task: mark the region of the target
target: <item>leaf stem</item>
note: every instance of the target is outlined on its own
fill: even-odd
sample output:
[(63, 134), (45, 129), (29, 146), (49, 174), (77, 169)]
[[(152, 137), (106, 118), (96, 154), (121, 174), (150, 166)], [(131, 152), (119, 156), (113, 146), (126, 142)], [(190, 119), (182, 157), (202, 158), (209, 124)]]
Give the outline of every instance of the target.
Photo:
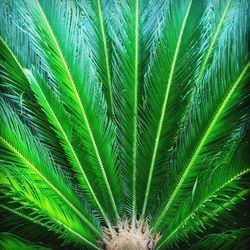
[(104, 23), (103, 17), (101, 4), (100, 0), (97, 0), (98, 4), (98, 13), (100, 22), (102, 37), (104, 51), (106, 68), (108, 81), (108, 85), (109, 91), (108, 89), (109, 95), (110, 106), (112, 117), (114, 117), (115, 116), (113, 100), (112, 88), (111, 73), (109, 60), (109, 56), (107, 46), (107, 40), (105, 32)]
[(0, 137), (0, 141), (2, 141), (2, 143), (20, 158), (23, 162), (40, 176), (42, 180), (46, 182), (48, 186), (50, 186), (63, 200), (88, 226), (99, 236), (102, 237), (102, 235), (92, 224), (66, 197), (62, 194), (60, 190), (51, 183), (49, 179), (45, 176), (29, 161), (10, 143), (1, 136)]
[[(62, 52), (56, 38), (50, 26), (46, 17), (38, 0), (36, 0), (39, 10), (45, 22), (51, 36), (55, 44), (58, 53), (60, 58), (61, 58), (62, 62), (67, 74), (69, 82), (73, 90), (78, 105), (79, 105), (82, 115), (87, 127), (87, 130), (90, 136), (91, 141), (93, 145), (94, 151), (98, 162), (100, 166), (104, 181), (107, 187), (108, 192), (114, 211), (115, 211), (116, 219), (119, 220), (119, 216), (116, 205), (111, 188), (108, 181), (104, 166), (102, 161), (101, 156), (94, 137), (86, 112), (81, 101), (80, 97), (73, 79)], [(109, 226), (112, 231), (111, 223), (107, 216), (104, 212), (102, 208), (103, 207), (99, 207), (106, 222)]]
[(132, 164), (133, 171), (132, 176), (132, 196), (133, 194), (132, 201), (132, 229), (134, 229), (135, 225), (136, 215), (137, 211), (136, 204), (136, 171), (137, 151), (137, 139), (138, 135), (137, 133), (137, 129), (138, 123), (137, 125), (138, 107), (138, 67), (139, 61), (138, 63), (139, 53), (139, 32), (138, 28), (139, 22), (139, 0), (136, 0), (135, 9), (135, 58), (134, 65), (135, 69), (134, 87), (135, 85), (134, 97), (134, 101), (135, 99), (133, 114), (134, 114), (133, 133), (133, 144), (132, 149), (133, 153)]
[(175, 68), (178, 55), (180, 48), (181, 42), (183, 35), (185, 26), (187, 21), (191, 6), (192, 2), (192, 0), (190, 0), (183, 22), (180, 32), (175, 51), (168, 80), (166, 92), (164, 100), (162, 107), (161, 115), (159, 124), (156, 137), (155, 142), (152, 158), (150, 168), (149, 176), (148, 178), (146, 190), (145, 197), (143, 205), (142, 214), (141, 216), (143, 220), (144, 219), (148, 202), (149, 195), (151, 186), (154, 169), (155, 165), (156, 157), (160, 141), (161, 131), (162, 133), (162, 128), (165, 117), (167, 104), (170, 90), (173, 78)]
[(163, 219), (171, 205), (178, 192), (186, 178), (188, 174), (196, 160), (204, 145), (209, 135), (213, 129), (215, 125), (219, 119), (221, 115), (229, 100), (238, 86), (241, 81), (242, 80), (250, 65), (250, 61), (244, 68), (239, 76), (235, 82), (217, 111), (214, 116), (212, 120), (212, 121), (208, 127), (196, 149), (192, 156), (192, 157), (176, 187), (174, 190), (167, 203), (163, 210), (162, 214), (159, 216), (154, 225), (150, 230), (155, 231)]

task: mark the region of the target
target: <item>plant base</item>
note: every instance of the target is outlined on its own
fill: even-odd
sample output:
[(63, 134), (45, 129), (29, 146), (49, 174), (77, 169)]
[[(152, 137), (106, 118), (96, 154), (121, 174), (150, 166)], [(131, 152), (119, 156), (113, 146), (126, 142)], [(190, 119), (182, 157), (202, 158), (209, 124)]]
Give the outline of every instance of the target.
[(104, 227), (103, 229), (106, 236), (109, 240), (108, 242), (104, 242), (104, 241), (101, 242), (101, 246), (106, 250), (152, 250), (154, 246), (159, 238), (159, 235), (153, 236), (150, 233), (149, 228), (147, 222), (140, 226), (140, 221), (136, 221), (134, 227), (132, 228), (130, 219), (126, 220), (122, 220), (120, 224), (116, 227), (114, 229), (114, 233), (112, 234), (108, 228)]

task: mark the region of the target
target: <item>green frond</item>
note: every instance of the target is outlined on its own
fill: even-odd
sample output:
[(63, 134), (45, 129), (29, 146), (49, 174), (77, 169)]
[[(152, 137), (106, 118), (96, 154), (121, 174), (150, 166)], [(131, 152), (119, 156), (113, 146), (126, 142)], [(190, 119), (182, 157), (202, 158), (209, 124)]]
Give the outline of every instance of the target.
[[(48, 152), (43, 148), (42, 144), (37, 141), (26, 127), (22, 124), (13, 111), (2, 99), (1, 101), (1, 146), (3, 167), (1, 167), (1, 183), (9, 186), (14, 190), (19, 190), (20, 193), (24, 191), (25, 198), (33, 202), (43, 211), (47, 213), (53, 218), (68, 227), (75, 225), (77, 226), (77, 216), (80, 220), (78, 226), (81, 225), (80, 228), (86, 232), (88, 237), (92, 237), (82, 226), (83, 222), (88, 229), (94, 231), (96, 235), (101, 235), (97, 224), (94, 219), (79, 201), (74, 193), (70, 189), (70, 184), (59, 172), (50, 160)], [(72, 220), (70, 223), (69, 217)]]
[[(56, 98), (51, 89), (48, 87), (40, 76), (36, 74), (35, 78), (30, 71), (26, 71), (27, 76), (31, 85), (31, 87), (35, 94), (41, 106), (44, 110), (49, 120), (54, 127), (63, 147), (76, 174), (76, 176), (80, 169), (83, 178), (81, 178), (81, 174), (78, 178), (80, 182), (81, 188), (87, 193), (90, 200), (97, 204), (101, 209), (101, 204), (100, 204), (96, 195), (93, 189), (95, 176), (89, 171), (84, 166), (81, 161), (78, 155), (82, 155), (80, 151), (76, 152), (74, 143), (72, 145), (73, 129), (72, 123), (69, 119), (69, 116), (66, 112), (62, 104)], [(90, 177), (93, 181), (90, 182)], [(89, 175), (87, 176), (85, 172)], [(93, 177), (91, 178), (91, 173)], [(104, 213), (104, 211), (101, 212)]]
[[(39, 186), (35, 183), (41, 182), (38, 177), (34, 180), (29, 172), (15, 170), (16, 166), (15, 166), (14, 170), (7, 166), (7, 163), (3, 168), (2, 166), (0, 175), (2, 183), (1, 184), (1, 191), (6, 199), (8, 196), (11, 200), (5, 205), (0, 204), (0, 207), (8, 211), (13, 214), (17, 215), (30, 222), (46, 228), (47, 230), (52, 231), (62, 238), (66, 244), (73, 243), (80, 246), (83, 245), (87, 245), (93, 248), (98, 249), (95, 242), (95, 238), (90, 233), (75, 216), (71, 214), (69, 210), (63, 205), (63, 201), (58, 200), (48, 189), (41, 184)], [(14, 203), (16, 207), (13, 207)], [(6, 170), (6, 165), (8, 169)], [(12, 171), (11, 173), (7, 171)]]
[(128, 214), (133, 217), (133, 223), (138, 211), (137, 206), (137, 200), (140, 195), (137, 190), (137, 179), (138, 159), (139, 137), (140, 125), (139, 109), (143, 101), (142, 97), (144, 77), (149, 59), (149, 52), (154, 40), (155, 34), (158, 30), (157, 24), (162, 14), (161, 6), (165, 10), (165, 2), (153, 3), (149, 1), (133, 1), (129, 0), (127, 1), (115, 2), (114, 15), (112, 22), (111, 37), (113, 41), (113, 59), (112, 57), (113, 69), (114, 99), (115, 105), (115, 115), (117, 127), (117, 136), (120, 152), (119, 157), (121, 161), (122, 167), (124, 187), (124, 198)]
[(98, 78), (102, 84), (103, 90), (107, 104), (108, 108), (108, 112), (113, 119), (115, 117), (114, 108), (112, 78), (112, 67), (111, 60), (110, 56), (112, 51), (111, 39), (108, 30), (112, 13), (112, 3), (109, 1), (103, 1), (99, 0), (93, 1), (79, 0), (75, 0), (80, 9), (81, 9), (80, 14), (80, 23), (84, 30), (83, 34), (90, 50), (93, 62), (96, 68), (98, 74)]
[(1, 68), (0, 74), (1, 80), (1, 85), (2, 91), (0, 95), (6, 97), (9, 101), (13, 103), (18, 111), (19, 116), (42, 142), (49, 148), (53, 156), (53, 160), (64, 168), (68, 164), (66, 159), (62, 151), (58, 146), (58, 142), (55, 138), (55, 134), (52, 129), (48, 128), (46, 122), (46, 116), (35, 99), (35, 97), (31, 90), (30, 85), (24, 71), (23, 66), (17, 57), (5, 41), (1, 37), (0, 42), (0, 48), (1, 56), (0, 60)]
[[(37, 45), (42, 47), (55, 78), (59, 91), (60, 98), (71, 112), (74, 118), (73, 122), (76, 123), (77, 131), (80, 131), (80, 137), (76, 136), (75, 140), (80, 140), (80, 144), (86, 153), (84, 155), (84, 165), (88, 166), (91, 165), (91, 172), (96, 175), (96, 186), (92, 187), (96, 196), (99, 195), (97, 204), (98, 209), (109, 226), (111, 225), (109, 217), (116, 220), (120, 217), (118, 213), (121, 195), (120, 188), (120, 175), (119, 170), (116, 165), (116, 151), (114, 129), (112, 123), (108, 121), (106, 113), (106, 106), (101, 91), (101, 86), (98, 86), (97, 79), (89, 62), (88, 53), (84, 48), (76, 48), (77, 44), (81, 40), (71, 40), (75, 33), (67, 26), (70, 19), (72, 25), (78, 21), (77, 16), (71, 21), (70, 10), (68, 4), (61, 4), (60, 8), (53, 3), (55, 2), (50, 2), (50, 9), (43, 8), (43, 3), (27, 1), (27, 9), (37, 30), (31, 30), (32, 34), (37, 40)], [(60, 20), (64, 15), (66, 17), (61, 21), (66, 24), (64, 29), (59, 25), (54, 16), (54, 7)], [(63, 29), (67, 31), (66, 35), (61, 33)], [(83, 175), (79, 169), (79, 175)], [(74, 62), (70, 59), (75, 58)], [(82, 72), (81, 68), (85, 69)], [(79, 36), (74, 37), (79, 38)]]
[[(216, 220), (227, 210), (229, 210), (248, 195), (250, 191), (249, 189), (245, 189), (247, 190), (242, 190), (234, 193), (234, 194), (230, 193), (230, 197), (229, 198), (225, 198), (225, 194), (221, 194), (223, 195), (221, 196), (218, 195), (217, 199), (217, 203), (219, 199), (220, 201), (224, 199), (224, 202), (221, 202), (220, 205), (211, 206), (207, 211), (203, 213), (203, 214), (198, 211), (192, 215), (192, 216), (197, 219), (190, 221), (191, 219), (187, 220), (185, 225), (181, 227), (169, 234), (164, 234), (158, 243), (156, 249), (165, 249), (166, 247), (170, 248), (172, 246), (178, 247), (178, 243), (176, 242), (177, 236), (177, 230), (182, 230), (182, 234), (186, 237), (193, 232), (195, 232), (197, 236), (199, 231), (202, 232), (205, 228), (206, 224), (214, 220)], [(183, 240), (182, 237), (179, 236), (178, 240)], [(209, 207), (209, 204), (205, 204), (208, 205)]]
[[(228, 155), (220, 156), (218, 160), (214, 160), (211, 166), (207, 166), (207, 170), (202, 172), (202, 174), (198, 177), (198, 181), (194, 187), (192, 193), (187, 198), (183, 200), (183, 204), (179, 208), (171, 224), (167, 228), (159, 242), (160, 246), (177, 244), (181, 240), (186, 237), (187, 233), (191, 231), (197, 232), (197, 226), (201, 226), (196, 222), (200, 220), (203, 228), (205, 228), (207, 219), (209, 218), (213, 218), (213, 213), (211, 211), (218, 209), (222, 206), (224, 206), (219, 203), (223, 202), (227, 203), (232, 194), (247, 191), (243, 188), (247, 188), (247, 177), (250, 170), (249, 166), (250, 162), (246, 162), (243, 157), (247, 150), (246, 145), (244, 143), (236, 153), (232, 153), (232, 149), (230, 152), (230, 158), (228, 161)], [(202, 220), (202, 217), (208, 217), (206, 219)], [(230, 147), (235, 149), (235, 145)], [(238, 144), (236, 148), (239, 148)]]
[(239, 249), (246, 249), (249, 245), (249, 234), (250, 228), (242, 228), (238, 229), (230, 230), (223, 232), (214, 234), (210, 234), (199, 240), (196, 244), (189, 248), (191, 250), (200, 249), (204, 249), (209, 248), (213, 250), (219, 249), (224, 250), (230, 249), (234, 250)]
[[(1, 223), (1, 231), (10, 233), (15, 234), (27, 240), (35, 242), (41, 242), (45, 245), (54, 248), (57, 246), (63, 246), (67, 247), (69, 244), (74, 245), (82, 245), (82, 240), (78, 237), (63, 228), (62, 224), (55, 223), (48, 215), (39, 209), (30, 201), (28, 202), (24, 199), (20, 197), (18, 191), (13, 191), (6, 196), (2, 192), (0, 195), (1, 201), (0, 205)], [(5, 192), (9, 190), (5, 185)], [(22, 204), (18, 202), (23, 202)]]
[[(139, 153), (140, 157), (138, 167), (138, 177), (140, 180), (138, 190), (145, 190), (145, 196), (142, 196), (139, 202), (143, 218), (148, 215), (152, 206), (157, 204), (157, 198), (164, 184), (168, 171), (167, 166), (169, 158), (174, 156), (172, 150), (174, 139), (178, 132), (176, 126), (180, 121), (188, 94), (198, 66), (196, 63), (201, 57), (204, 52), (200, 53), (199, 43), (202, 32), (201, 20), (204, 9), (204, 5), (197, 1), (170, 1), (167, 11), (164, 17), (162, 31), (158, 36), (158, 43), (152, 53), (152, 58), (146, 75), (145, 86), (144, 108), (142, 118), (144, 125), (141, 138), (142, 146)], [(194, 65), (192, 69), (185, 66), (188, 63)], [(170, 30), (168, 27), (174, 24)], [(197, 51), (192, 50), (197, 47)]]
[[(20, 1), (8, 0), (4, 0), (0, 2), (0, 11), (1, 21), (0, 32), (1, 40), (4, 40), (6, 44), (10, 47), (13, 52), (13, 54), (17, 55), (19, 61), (27, 67), (33, 64), (37, 65), (34, 51), (31, 50), (31, 45), (24, 29), (23, 28), (26, 24), (25, 20), (22, 14), (17, 10), (16, 6), (22, 2)], [(8, 49), (2, 50), (4, 48), (1, 43), (1, 56), (8, 52)]]
[[(34, 24), (32, 23), (25, 10), (24, 0), (4, 0), (0, 2), (0, 12), (1, 20), (2, 24), (0, 28), (0, 35), (4, 41), (7, 47), (2, 51), (4, 56), (10, 52), (11, 52), (20, 66), (27, 68), (35, 67), (37, 71), (41, 74), (47, 79), (53, 80), (53, 77), (43, 53), (42, 48), (36, 46), (36, 44), (29, 35), (28, 30), (25, 28), (28, 27), (34, 30)], [(21, 81), (19, 86), (14, 85), (19, 88), (22, 86)], [(10, 60), (10, 62), (14, 60)]]
[[(119, 13), (125, 22), (123, 24), (122, 20), (118, 20), (121, 22), (120, 27), (125, 24), (124, 30), (120, 31), (122, 38), (123, 45), (125, 48), (124, 52), (120, 48), (122, 44), (115, 44), (116, 49), (115, 54), (116, 54), (115, 63), (117, 65), (115, 74), (119, 73), (119, 81), (115, 79), (115, 88), (118, 89), (114, 93), (117, 102), (117, 98), (119, 98), (119, 104), (116, 104), (116, 111), (117, 115), (116, 119), (119, 120), (118, 127), (119, 134), (121, 135), (120, 139), (118, 138), (123, 145), (119, 146), (125, 150), (123, 150), (122, 163), (126, 172), (127, 168), (130, 176), (124, 179), (130, 184), (126, 185), (131, 189), (130, 199), (128, 203), (131, 205), (131, 212), (133, 217), (133, 221), (135, 220), (136, 212), (136, 167), (137, 149), (138, 127), (137, 112), (138, 114), (138, 105), (139, 65), (139, 1), (124, 1), (122, 4), (121, 2), (123, 13), (117, 4), (115, 8), (115, 12)], [(119, 105), (123, 102), (128, 106), (128, 113), (120, 113)], [(123, 97), (116, 92), (119, 91), (123, 91), (126, 95)], [(127, 67), (124, 69), (119, 68), (119, 65)], [(129, 150), (126, 152), (126, 146), (129, 145)], [(117, 43), (118, 38), (116, 38), (115, 42)], [(120, 98), (124, 98), (124, 101), (121, 100)]]
[(27, 241), (15, 235), (5, 232), (1, 232), (0, 235), (0, 245), (1, 249), (9, 250), (18, 249), (34, 250), (38, 249), (43, 250), (50, 250), (52, 249), (35, 243), (33, 242)]
[[(10, 200), (7, 204), (8, 205), (4, 205), (0, 204), (1, 209), (2, 209), (8, 212), (13, 216), (13, 215), (19, 217), (27, 222), (38, 225), (45, 228), (49, 231), (53, 231), (58, 234), (63, 234), (61, 235), (65, 236), (65, 233), (63, 233), (63, 229), (59, 227), (63, 224), (56, 224), (51, 218), (47, 218), (47, 214), (40, 211), (39, 211), (37, 206), (29, 200), (27, 203), (27, 200), (21, 195), (14, 191), (10, 192), (3, 191), (5, 198), (9, 196), (10, 196)], [(11, 199), (13, 199), (15, 196), (15, 201)], [(22, 204), (22, 203), (26, 205), (22, 205)]]
[[(217, 49), (208, 71), (203, 80), (193, 91), (195, 91), (195, 98), (191, 99), (188, 115), (183, 130), (178, 137), (176, 152), (177, 152), (175, 163), (171, 170), (173, 173), (168, 180), (168, 189), (162, 197), (162, 205), (154, 219), (152, 226), (154, 231), (160, 230), (173, 219), (180, 204), (186, 195), (191, 192), (196, 179), (201, 167), (213, 159), (214, 155), (218, 154), (221, 150), (221, 146), (229, 140), (235, 130), (241, 126), (242, 120), (249, 119), (249, 109), (246, 79), (248, 70), (250, 65), (248, 61), (247, 53), (247, 37), (245, 13), (246, 3), (239, 3), (231, 6), (230, 12), (226, 24), (232, 22), (232, 25), (225, 25), (220, 37), (217, 40)], [(235, 108), (240, 108), (239, 112), (235, 113)], [(234, 50), (230, 51), (233, 46)]]
[(13, 95), (17, 91), (23, 92), (28, 89), (27, 80), (22, 72), (22, 67), (20, 63), (2, 37), (0, 37), (0, 52), (1, 58), (0, 56), (1, 68), (1, 76), (3, 83), (2, 85), (1, 83), (1, 88), (7, 87), (9, 91), (13, 91)]

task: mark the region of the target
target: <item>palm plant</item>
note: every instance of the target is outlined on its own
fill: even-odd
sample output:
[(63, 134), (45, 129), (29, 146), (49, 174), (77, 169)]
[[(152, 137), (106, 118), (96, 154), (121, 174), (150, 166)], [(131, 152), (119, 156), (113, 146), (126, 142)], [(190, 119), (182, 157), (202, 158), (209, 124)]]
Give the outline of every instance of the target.
[(249, 87), (247, 80), (250, 65), (248, 51), (248, 32), (249, 4), (247, 0), (236, 1), (232, 0), (112, 0), (1, 0), (0, 5), (1, 18), (0, 63), (1, 90), (0, 105), (0, 165), (1, 223), (0, 246), (5, 249), (58, 249), (177, 249), (187, 248), (196, 249), (221, 249), (247, 249), (249, 230), (247, 204), (250, 189), (248, 177), (250, 169), (249, 148)]

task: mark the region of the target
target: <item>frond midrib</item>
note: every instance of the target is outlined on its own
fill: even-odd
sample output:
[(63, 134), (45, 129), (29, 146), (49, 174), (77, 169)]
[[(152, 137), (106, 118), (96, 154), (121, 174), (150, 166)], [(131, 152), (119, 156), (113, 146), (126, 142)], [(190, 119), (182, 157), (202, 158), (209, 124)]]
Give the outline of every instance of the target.
[(108, 226), (112, 229), (111, 224), (107, 216), (98, 200), (94, 191), (92, 188), (92, 187), (89, 180), (84, 171), (76, 153), (68, 137), (61, 124), (48, 101), (41, 88), (40, 89), (40, 85), (36, 82), (37, 87), (38, 87), (49, 110), (55, 120), (57, 125), (61, 132), (66, 142), (69, 147), (72, 154), (80, 170), (93, 197), (105, 220)]
[(138, 130), (137, 132), (138, 126), (138, 120), (137, 122), (138, 116), (138, 72), (139, 66), (138, 68), (139, 60), (139, 9), (139, 0), (136, 0), (135, 7), (135, 56), (134, 60), (135, 67), (134, 72), (135, 70), (134, 84), (135, 88), (134, 95), (134, 106), (133, 115), (134, 119), (133, 124), (133, 135), (132, 156), (132, 186), (132, 218), (133, 216), (132, 223), (132, 229), (135, 225), (136, 213), (137, 208), (136, 207), (136, 174), (137, 148)]
[[(196, 82), (196, 86), (199, 85), (199, 84), (201, 81), (206, 68), (206, 66), (209, 60), (210, 56), (213, 51), (215, 43), (222, 27), (226, 16), (229, 9), (230, 3), (231, 5), (231, 0), (228, 0), (227, 4), (224, 10), (223, 14), (217, 27), (211, 42), (207, 52), (206, 55), (206, 56), (203, 62), (199, 73)], [(194, 91), (193, 92), (194, 94)]]
[[(189, 95), (187, 103), (191, 103), (197, 87), (201, 82), (203, 78), (205, 71), (207, 65), (209, 61), (209, 59), (214, 49), (215, 41), (216, 43), (219, 34), (222, 28), (232, 0), (228, 0), (228, 1), (221, 17), (218, 25), (215, 32), (207, 51), (205, 58), (202, 63), (199, 73), (196, 80), (195, 81), (195, 85), (190, 95)], [(182, 119), (181, 124), (184, 122), (185, 116), (183, 116)]]
[(97, 159), (98, 162), (100, 166), (105, 183), (106, 184), (109, 195), (110, 196), (112, 205), (115, 211), (116, 216), (117, 220), (119, 220), (119, 216), (115, 201), (113, 195), (112, 191), (110, 187), (103, 163), (93, 134), (87, 115), (82, 103), (75, 84), (66, 62), (63, 55), (56, 38), (51, 27), (50, 26), (48, 21), (46, 17), (38, 0), (36, 0), (39, 10), (44, 20), (52, 38), (56, 46), (56, 48), (62, 61), (67, 74), (74, 93), (78, 104), (81, 110), (83, 118), (86, 123), (87, 129), (91, 139)]
[[(25, 214), (22, 213), (2, 204), (0, 204), (0, 208), (1, 207), (6, 210), (24, 219), (41, 226), (47, 228), (48, 228), (48, 225), (39, 221), (34, 220), (30, 217)], [(57, 220), (50, 218), (51, 219), (60, 226), (62, 226), (72, 233), (73, 234), (84, 241), (86, 243), (96, 249), (100, 249), (95, 245), (84, 237), (72, 229), (68, 227), (64, 224), (58, 220)], [(55, 230), (56, 233), (59, 233), (56, 228), (52, 229)]]
[(98, 1), (98, 14), (100, 22), (102, 38), (103, 45), (104, 51), (105, 61), (105, 65), (107, 73), (108, 87), (109, 96), (110, 102), (111, 112), (113, 119), (115, 115), (114, 108), (113, 97), (112, 88), (111, 71), (109, 62), (109, 58), (107, 44), (107, 39), (106, 37), (104, 24), (102, 7), (101, 4), (100, 0), (96, 0)]
[(182, 39), (186, 23), (190, 10), (192, 2), (192, 0), (190, 0), (190, 2), (187, 8), (187, 9), (180, 32), (175, 51), (173, 59), (169, 76), (167, 84), (166, 93), (164, 97), (164, 101), (162, 107), (161, 113), (160, 120), (157, 132), (154, 146), (153, 151), (152, 158), (150, 166), (150, 170), (147, 184), (144, 202), (142, 212), (142, 219), (143, 217), (144, 219), (147, 206), (150, 189), (155, 165), (156, 157), (160, 141), (160, 138), (163, 124), (166, 113), (167, 104), (171, 86), (173, 78), (175, 67), (179, 52)]
[(8, 51), (12, 57), (22, 73), (26, 80), (28, 81), (24, 72), (23, 68), (20, 63), (16, 56), (13, 52), (12, 50), (8, 45), (3, 39), (0, 35), (0, 42), (2, 42), (2, 43)]
[(5, 146), (14, 153), (26, 164), (38, 174), (43, 181), (55, 191), (72, 210), (89, 226), (98, 236), (102, 237), (102, 235), (92, 224), (76, 207), (62, 194), (60, 190), (53, 185), (46, 176), (45, 176), (22, 154), (9, 142), (4, 138), (1, 136), (0, 135), (0, 139)]
[[(224, 210), (229, 206), (235, 203), (236, 203), (237, 200), (242, 199), (243, 196), (245, 196), (250, 193), (250, 189), (246, 189), (244, 190), (243, 190), (236, 194), (236, 196), (232, 198), (230, 197), (231, 199), (224, 203), (223, 206), (220, 206), (213, 211), (212, 214), (213, 215), (215, 215), (220, 212)], [(201, 218), (203, 219), (200, 220), (206, 221), (212, 217), (207, 215)]]
[(162, 213), (158, 218), (152, 229), (152, 230), (156, 229), (159, 224), (160, 224), (166, 213), (170, 207), (174, 199), (182, 185), (182, 184), (185, 180), (185, 179), (196, 160), (206, 141), (210, 133), (213, 129), (223, 111), (227, 104), (230, 98), (241, 81), (242, 80), (250, 65), (250, 61), (244, 68), (239, 76), (226, 96), (224, 100), (219, 107), (213, 118), (211, 122), (207, 128), (191, 158), (191, 159), (177, 185), (164, 208)]
[(172, 233), (159, 245), (159, 248), (164, 245), (165, 245), (168, 240), (180, 229), (182, 225), (186, 223), (186, 222), (192, 215), (194, 213), (199, 210), (199, 208), (203, 206), (203, 204), (204, 204), (210, 200), (214, 195), (226, 186), (231, 183), (238, 178), (243, 175), (249, 172), (250, 172), (250, 167), (248, 168), (247, 168), (230, 179), (222, 185), (215, 190), (210, 194), (201, 202), (200, 203), (196, 208), (189, 212), (191, 213), (186, 217), (184, 221), (178, 225)]

